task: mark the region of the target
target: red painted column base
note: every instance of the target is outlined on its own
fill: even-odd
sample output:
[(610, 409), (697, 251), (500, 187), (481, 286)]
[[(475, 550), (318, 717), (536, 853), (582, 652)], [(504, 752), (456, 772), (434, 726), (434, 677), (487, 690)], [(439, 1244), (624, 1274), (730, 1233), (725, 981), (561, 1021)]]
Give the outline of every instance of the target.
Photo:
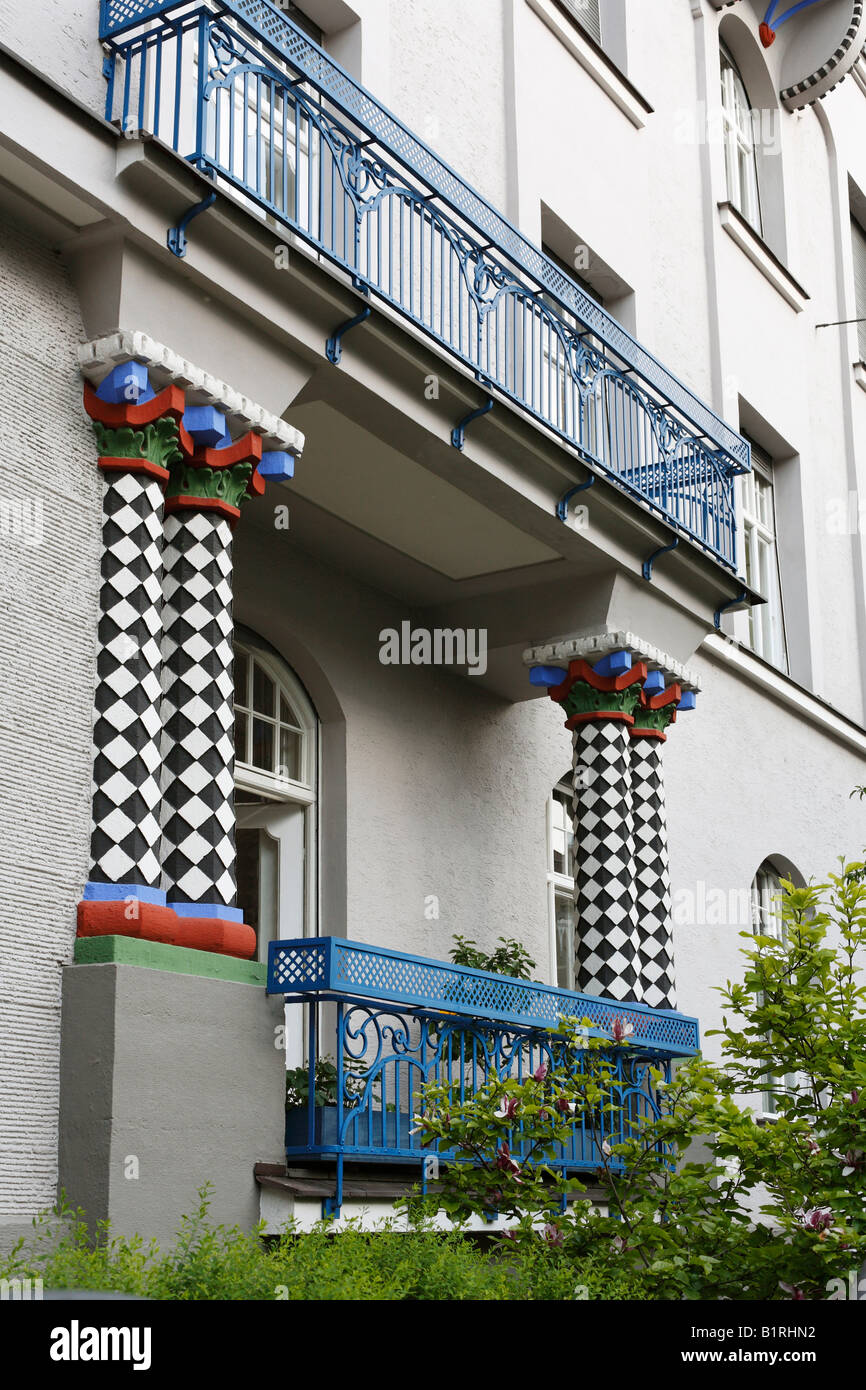
[(77, 936), (82, 937), (120, 935), (250, 960), (256, 949), (255, 929), (243, 923), (212, 918), (181, 917), (171, 908), (138, 901), (84, 901), (78, 903), (77, 922)]

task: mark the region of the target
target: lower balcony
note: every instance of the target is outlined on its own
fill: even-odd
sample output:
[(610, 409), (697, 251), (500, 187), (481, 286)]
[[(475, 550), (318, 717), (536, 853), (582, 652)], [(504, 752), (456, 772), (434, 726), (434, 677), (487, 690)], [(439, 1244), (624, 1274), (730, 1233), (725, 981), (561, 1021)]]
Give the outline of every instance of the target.
[[(542, 1064), (555, 1068), (562, 1045), (556, 1031), (561, 1016), (588, 1020), (595, 1037), (628, 1036), (628, 1048), (616, 1048), (617, 1114), (590, 1125), (585, 1118), (574, 1122), (570, 1143), (560, 1146), (555, 1162), (567, 1174), (591, 1173), (600, 1167), (600, 1145), (619, 1143), (656, 1113), (652, 1069), (669, 1077), (672, 1060), (695, 1054), (699, 1044), (698, 1020), (679, 1013), (582, 994), (338, 938), (274, 941), (269, 950), (268, 991), (307, 1009), (306, 1065), (296, 1072), (286, 1116), (287, 1163), (323, 1165), (335, 1170), (334, 1193), (323, 1201), (326, 1214), (338, 1214), (342, 1203), (346, 1162), (368, 1170), (379, 1165), (415, 1166), (423, 1188), (436, 1175), (438, 1162), (456, 1161), (456, 1155), (424, 1146), (417, 1121), (426, 1083), (452, 1086), (462, 1103), (493, 1077), (524, 1080)], [(509, 1147), (518, 1163), (529, 1157), (517, 1128)], [(331, 1059), (331, 1066), (316, 1068), (316, 1059)]]

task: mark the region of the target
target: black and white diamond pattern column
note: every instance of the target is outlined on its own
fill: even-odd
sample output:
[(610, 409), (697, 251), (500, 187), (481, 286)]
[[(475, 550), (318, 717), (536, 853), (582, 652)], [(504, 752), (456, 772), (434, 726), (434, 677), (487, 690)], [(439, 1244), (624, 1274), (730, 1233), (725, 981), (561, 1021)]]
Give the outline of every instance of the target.
[(643, 1001), (653, 1008), (676, 1009), (671, 916), (671, 901), (666, 816), (662, 759), (664, 742), (658, 735), (645, 736), (635, 727), (630, 738), (634, 824), (634, 845), (638, 958)]
[(577, 918), (576, 987), (579, 991), (621, 1000), (641, 1001), (635, 933), (635, 869), (633, 853), (634, 831), (628, 725), (623, 720), (595, 719), (576, 724), (573, 730), (573, 807), (576, 855), (575, 901)]
[(94, 425), (104, 483), (96, 690), (94, 700), (91, 864), (78, 914), (80, 934), (101, 934), (114, 930), (136, 930), (165, 911), (160, 881), (161, 631), (164, 491), (172, 462), (180, 459), (179, 422), (184, 412), (184, 394), (172, 385), (156, 395), (144, 365), (127, 361), (112, 368), (96, 390), (85, 383), (84, 406)]
[(215, 511), (183, 509), (168, 516), (165, 523), (163, 642), (163, 883), (169, 903), (181, 916), (212, 917), (240, 922), (243, 916), (235, 907), (236, 888), (233, 792), (234, 732), (232, 661), (232, 527), (226, 518)]
[(152, 901), (161, 901), (159, 802), (160, 732), (163, 493), (160, 481), (143, 473), (114, 471), (105, 475), (103, 538), (94, 733), (93, 814), (89, 882), (158, 890)]

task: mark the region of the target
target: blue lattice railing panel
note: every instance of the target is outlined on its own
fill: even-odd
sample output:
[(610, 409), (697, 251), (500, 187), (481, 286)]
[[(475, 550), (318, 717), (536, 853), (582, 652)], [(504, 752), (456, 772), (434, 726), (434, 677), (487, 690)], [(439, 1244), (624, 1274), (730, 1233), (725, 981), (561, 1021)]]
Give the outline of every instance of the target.
[(536, 983), (524, 981), (339, 938), (330, 937), (271, 942), (269, 947), (268, 992), (289, 995), (318, 994), (341, 999), (370, 999), (474, 1019), (483, 1019), (554, 1032), (562, 1016), (588, 1018), (601, 1033), (612, 1034), (615, 1019), (633, 1030), (628, 1038), (633, 1046), (671, 1056), (693, 1054), (699, 1046), (698, 1020), (678, 1013), (614, 1001)]
[(729, 569), (736, 570), (735, 474), (750, 468), (749, 445), (421, 141), (268, 0), (103, 0), (102, 33), (109, 52), (106, 115), (125, 131), (147, 130), (235, 195), (253, 215), (274, 219), (346, 275), (351, 284), (409, 320), (488, 388), (496, 390), (578, 452), (582, 459)]

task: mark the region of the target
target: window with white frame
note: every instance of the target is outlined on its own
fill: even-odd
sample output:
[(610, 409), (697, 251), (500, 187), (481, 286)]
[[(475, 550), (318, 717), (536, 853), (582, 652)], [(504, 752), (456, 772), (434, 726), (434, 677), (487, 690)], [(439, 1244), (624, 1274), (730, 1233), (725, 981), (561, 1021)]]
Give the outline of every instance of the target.
[(753, 111), (742, 78), (728, 50), (722, 47), (720, 57), (721, 79), (721, 98), (728, 201), (760, 235), (763, 231), (758, 178)]
[(238, 901), (246, 922), (257, 930), (258, 960), (266, 960), (269, 940), (304, 936), (315, 933), (318, 752), (318, 722), (312, 704), (298, 679), (272, 651), (252, 643), (238, 642), (235, 647), (235, 795)]
[[(751, 887), (753, 931), (755, 935), (769, 936), (779, 941), (786, 940), (786, 929), (781, 906), (783, 892), (780, 873), (773, 861), (767, 860), (758, 869)], [(801, 1077), (796, 1073), (779, 1076), (767, 1077), (777, 1088), (781, 1083), (788, 1092), (795, 1094), (801, 1085)], [(765, 1116), (778, 1114), (777, 1094), (775, 1090), (766, 1090), (761, 1093), (762, 1111)]]
[(747, 643), (756, 654), (783, 670), (787, 670), (787, 651), (777, 539), (773, 462), (767, 453), (750, 440), (752, 455), (752, 472), (741, 477), (741, 505), (743, 560), (747, 585), (766, 597), (766, 603), (754, 606), (749, 610)]
[(556, 964), (556, 984), (561, 988), (573, 990), (575, 986), (575, 869), (572, 808), (572, 792), (570, 780), (565, 779), (553, 789), (547, 808), (548, 872), (548, 905), (551, 940), (551, 959)]
[(866, 362), (866, 230), (856, 219), (852, 218), (852, 238), (856, 318), (861, 321), (857, 324), (858, 334), (858, 349), (861, 362)]
[[(316, 133), (300, 96), (307, 88), (291, 89), (291, 74), (281, 75), (277, 67), (240, 65), (229, 71), (226, 80), (211, 86), (204, 106), (205, 126), (204, 143), (209, 158), (241, 185), (237, 195), (249, 211), (276, 228), (279, 218), (315, 232), (319, 216), (319, 147)], [(273, 213), (262, 207), (259, 198), (272, 205)], [(200, 57), (196, 52), (192, 63), (197, 72)]]

